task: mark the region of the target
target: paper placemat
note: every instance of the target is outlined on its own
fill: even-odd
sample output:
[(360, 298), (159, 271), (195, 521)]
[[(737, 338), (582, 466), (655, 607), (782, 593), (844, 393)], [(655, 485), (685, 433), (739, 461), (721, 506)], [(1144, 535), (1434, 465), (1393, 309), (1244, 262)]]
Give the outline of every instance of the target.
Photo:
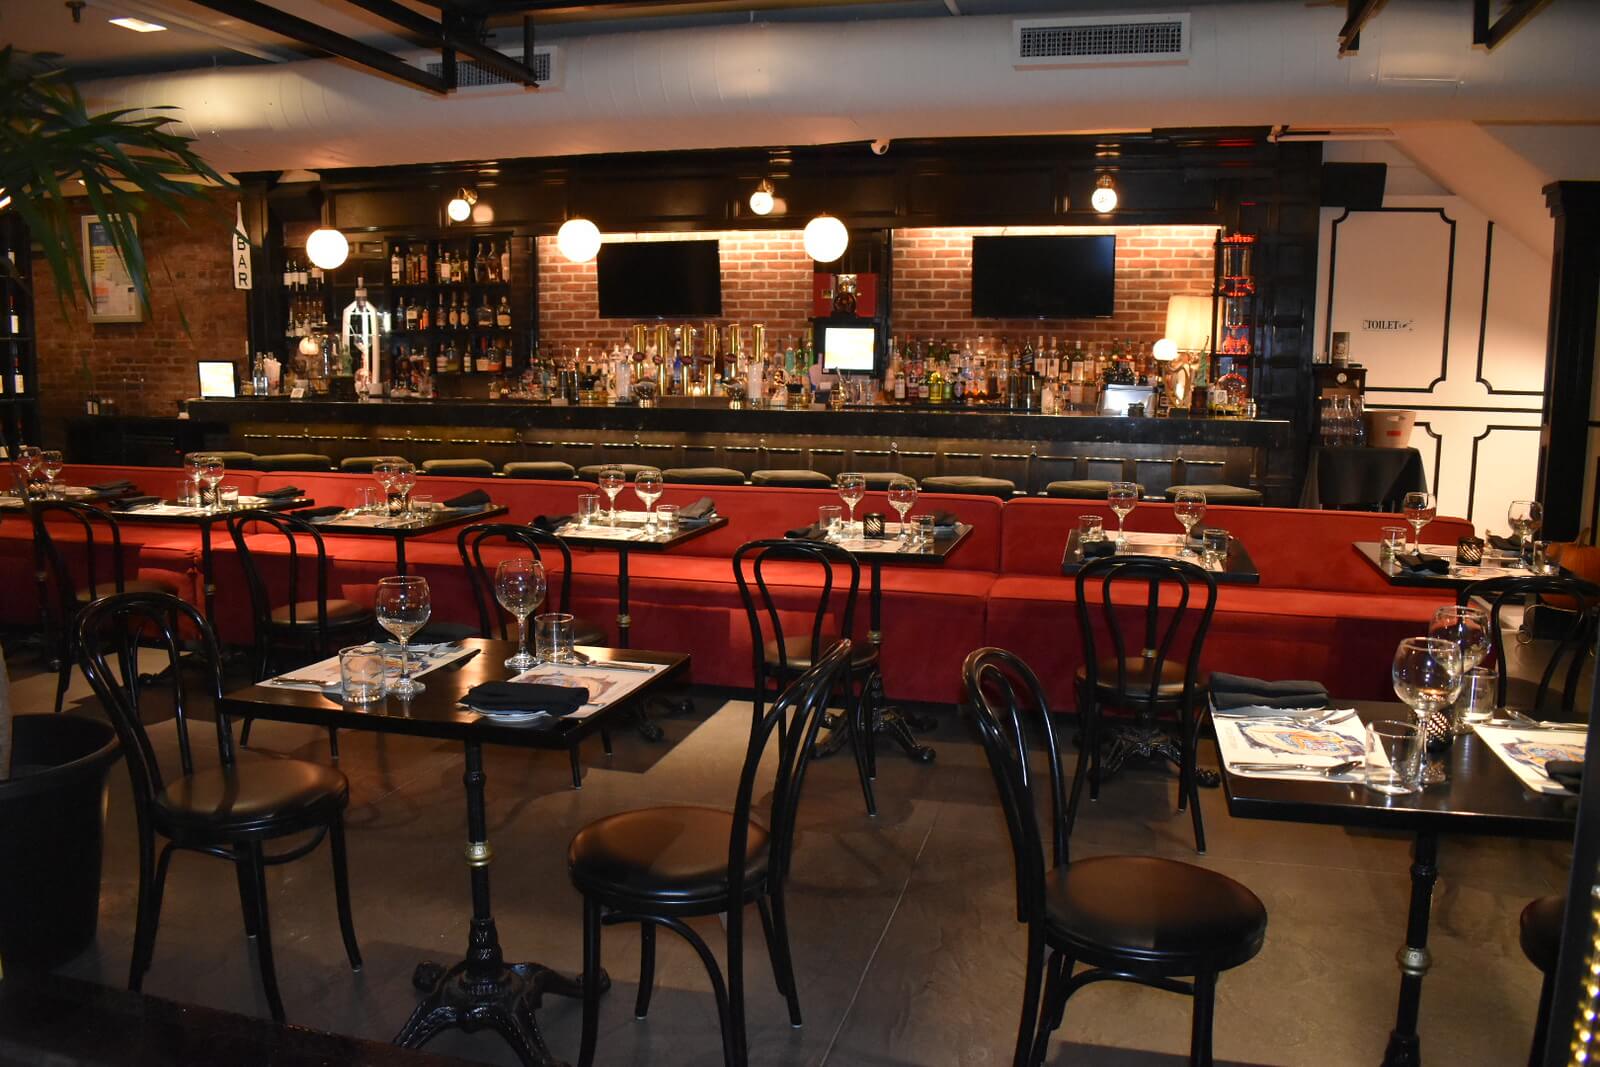
[[(336, 655), (307, 666), (296, 669), (261, 683), (273, 687), (318, 692), (331, 688), (337, 689), (341, 685), (340, 658)], [(411, 677), (419, 677), (471, 655), (476, 650), (452, 646), (422, 646), (412, 648), (409, 656)]]
[(556, 534), (567, 537), (584, 538), (618, 541), (635, 541), (648, 539), (643, 529), (612, 526), (599, 526), (585, 527), (569, 522), (558, 528)]
[[(589, 665), (568, 665), (542, 664), (508, 679), (515, 683), (534, 683), (588, 688), (590, 701), (562, 718), (586, 718), (627, 697), (668, 666), (664, 664), (640, 664), (645, 670), (621, 670)], [(521, 712), (507, 717), (518, 723), (547, 721), (553, 717), (547, 712), (532, 713)], [(478, 711), (479, 717), (492, 722), (498, 717), (492, 713)]]
[(129, 509), (130, 513), (144, 515), (182, 517), (197, 517), (212, 514), (208, 509), (201, 507), (172, 504), (162, 502), (145, 505)]
[(1307, 725), (1314, 717), (1335, 709), (1321, 709), (1306, 715), (1261, 707), (1255, 715), (1241, 714), (1252, 709), (1235, 709), (1234, 714), (1213, 717), (1218, 750), (1229, 771), (1242, 777), (1329, 781), (1346, 783), (1361, 780), (1361, 767), (1337, 776), (1298, 770), (1238, 770), (1235, 765), (1241, 763), (1309, 764), (1330, 766), (1352, 760), (1362, 761), (1365, 751), (1365, 726), (1352, 709), (1340, 709), (1341, 717), (1316, 726)]
[(1586, 733), (1583, 727), (1566, 730), (1489, 726), (1480, 723), (1473, 726), (1474, 731), (1522, 782), (1532, 791), (1549, 794), (1568, 794), (1569, 790), (1547, 776), (1544, 765), (1552, 760), (1585, 761)]

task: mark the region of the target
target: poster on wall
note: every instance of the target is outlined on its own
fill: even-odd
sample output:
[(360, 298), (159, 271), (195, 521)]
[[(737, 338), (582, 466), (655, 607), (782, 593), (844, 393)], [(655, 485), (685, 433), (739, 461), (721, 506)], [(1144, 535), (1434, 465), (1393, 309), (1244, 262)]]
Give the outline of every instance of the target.
[[(144, 321), (143, 311), (129, 271), (113, 244), (107, 227), (99, 216), (87, 215), (81, 218), (81, 235), (85, 269), (89, 279), (92, 298), (88, 313), (89, 321), (95, 323), (135, 323)], [(136, 226), (136, 220), (129, 218), (130, 226)]]

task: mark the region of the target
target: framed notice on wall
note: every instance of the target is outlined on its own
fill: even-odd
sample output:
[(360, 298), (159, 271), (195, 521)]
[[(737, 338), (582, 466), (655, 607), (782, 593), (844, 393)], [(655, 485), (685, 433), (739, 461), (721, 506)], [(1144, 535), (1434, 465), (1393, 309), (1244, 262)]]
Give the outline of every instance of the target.
[[(127, 267), (111, 241), (107, 226), (98, 215), (81, 216), (81, 235), (85, 271), (89, 279), (92, 298), (88, 313), (89, 321), (97, 323), (134, 323), (143, 321), (143, 310)], [(129, 218), (129, 226), (135, 226), (136, 220)]]

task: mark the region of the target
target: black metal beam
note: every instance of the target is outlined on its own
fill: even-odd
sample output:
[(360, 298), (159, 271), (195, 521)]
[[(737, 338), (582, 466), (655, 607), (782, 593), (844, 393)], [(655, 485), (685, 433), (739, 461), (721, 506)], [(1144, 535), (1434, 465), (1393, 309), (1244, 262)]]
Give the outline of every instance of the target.
[(1474, 0), (1473, 21), (1473, 43), (1484, 47), (1490, 51), (1494, 49), (1548, 4), (1549, 0), (1518, 0), (1505, 10), (1500, 18), (1490, 22), (1490, 0)]
[(1343, 57), (1355, 53), (1359, 50), (1359, 36), (1364, 27), (1383, 5), (1384, 0), (1347, 0), (1347, 18), (1339, 33), (1339, 56)]
[[(437, 22), (393, 0), (346, 0), (346, 2), (375, 14), (407, 30), (422, 36), (445, 51), (453, 50), (469, 57), (509, 79), (537, 89), (536, 77), (529, 63), (531, 52), (526, 52), (521, 63), (471, 37), (462, 35), (453, 24), (450, 15), (444, 12), (444, 21)], [(443, 64), (447, 71), (453, 63), (448, 55)], [(446, 82), (453, 81), (447, 75)]]
[(448, 88), (444, 80), (410, 65), (385, 51), (254, 0), (193, 0), (196, 4), (251, 24), (313, 48), (350, 61), (430, 92), (445, 94)]

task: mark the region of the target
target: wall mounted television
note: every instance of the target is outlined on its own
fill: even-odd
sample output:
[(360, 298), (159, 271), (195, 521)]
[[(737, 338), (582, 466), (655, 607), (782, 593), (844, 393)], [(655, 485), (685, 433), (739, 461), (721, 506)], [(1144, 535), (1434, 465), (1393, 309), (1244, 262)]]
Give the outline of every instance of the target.
[(598, 310), (601, 318), (646, 319), (721, 317), (722, 307), (719, 242), (715, 240), (688, 240), (682, 241), (623, 242), (603, 243), (597, 257)]
[(971, 271), (972, 313), (974, 318), (1026, 319), (1070, 319), (1111, 317), (1114, 313), (1115, 235), (977, 236), (972, 239)]

